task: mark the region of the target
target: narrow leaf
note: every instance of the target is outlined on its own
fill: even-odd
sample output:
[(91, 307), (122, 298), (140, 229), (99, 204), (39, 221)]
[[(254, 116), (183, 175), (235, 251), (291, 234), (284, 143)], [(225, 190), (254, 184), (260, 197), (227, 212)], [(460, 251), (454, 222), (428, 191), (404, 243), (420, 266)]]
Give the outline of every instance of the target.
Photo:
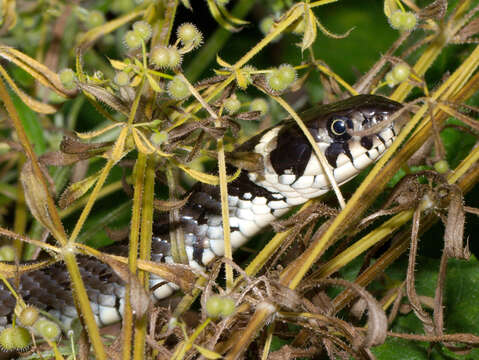
[(7, 82), (11, 88), (19, 97), (22, 101), (34, 111), (39, 113), (48, 114), (52, 114), (56, 112), (56, 108), (48, 104), (43, 103), (33, 98), (29, 95), (24, 92), (19, 88), (17, 86), (2, 66), (0, 66), (0, 73), (4, 78)]
[(101, 173), (102, 172), (98, 172), (78, 182), (74, 183), (69, 186), (65, 190), (62, 194), (59, 201), (59, 206), (63, 209), (67, 207), (86, 193), (96, 182)]
[(240, 28), (235, 27), (225, 20), (222, 15), (215, 1), (216, 0), (207, 0), (207, 3), (211, 14), (214, 18), (221, 26), (227, 30), (232, 32), (236, 32), (240, 30)]
[(121, 61), (115, 60), (108, 58), (109, 61), (113, 68), (117, 70), (123, 70), (128, 67), (128, 65)]
[(397, 9), (398, 11), (398, 6), (396, 2), (396, 0), (384, 0), (384, 12), (387, 18), (389, 18)]
[(198, 352), (203, 356), (208, 359), (209, 359), (213, 360), (222, 358), (221, 354), (218, 354), (218, 353), (200, 346), (195, 344), (193, 344), (193, 345)]
[(301, 50), (303, 51), (311, 46), (315, 40), (317, 35), (316, 19), (312, 10), (308, 8), (306, 4), (304, 4), (304, 13), (305, 29), (303, 37), (301, 44)]
[(85, 140), (94, 138), (95, 137), (99, 136), (117, 127), (125, 125), (121, 123), (116, 123), (108, 126), (102, 129), (89, 132), (85, 133), (75, 132), (76, 135), (81, 139), (85, 139)]
[[(219, 185), (219, 177), (214, 175), (204, 173), (193, 169), (185, 165), (181, 164), (177, 164), (179, 168), (180, 168), (196, 180), (207, 184), (214, 185)], [(231, 176), (227, 178), (227, 181), (230, 182), (236, 179), (239, 175), (241, 171), (241, 169), (237, 169), (237, 171)]]

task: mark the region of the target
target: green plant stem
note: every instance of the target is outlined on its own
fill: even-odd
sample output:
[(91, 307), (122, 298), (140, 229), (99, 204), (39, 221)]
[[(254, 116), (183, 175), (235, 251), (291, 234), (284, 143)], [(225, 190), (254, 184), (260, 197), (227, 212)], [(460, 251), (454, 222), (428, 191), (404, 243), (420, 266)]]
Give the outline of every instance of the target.
[(158, 45), (168, 46), (170, 40), (174, 22), (175, 17), (179, 1), (177, 0), (166, 0), (166, 8), (164, 12), (164, 19), (160, 23), (161, 29), (158, 33), (158, 36), (155, 36), (152, 40), (152, 48)]
[(76, 223), (69, 240), (70, 243), (74, 243), (79, 235), (84, 223), (86, 220), (94, 204), (97, 199), (98, 195), (104, 184), (112, 168), (116, 162), (115, 160), (109, 159), (106, 164), (101, 173), (94, 187), (82, 212)]
[[(184, 239), (183, 227), (179, 226), (169, 231), (170, 238), (171, 254), (175, 262), (183, 264), (188, 264), (188, 259), (185, 248)], [(172, 166), (167, 166), (166, 170), (166, 174), (169, 192), (169, 201), (176, 201), (176, 175)], [(174, 209), (169, 211), (169, 219), (170, 223), (179, 223), (179, 213), (178, 209)]]
[[(20, 181), (17, 182), (16, 196), (15, 216), (14, 221), (14, 232), (21, 235), (25, 234), (27, 219), (27, 209), (26, 207), (24, 190)], [(20, 239), (15, 239), (13, 243), (15, 248), (16, 254), (16, 259), (22, 259), (22, 255), (23, 243)], [(18, 160), (18, 168), (21, 169), (25, 161), (25, 156), (21, 153)]]
[(211, 318), (207, 318), (201, 325), (196, 328), (194, 333), (184, 342), (181, 348), (181, 349), (175, 358), (176, 359), (184, 359), (185, 356), (187, 351), (193, 346), (194, 342), (196, 339), (211, 321)]
[[(140, 241), (139, 258), (142, 260), (150, 260), (151, 256), (152, 229), (154, 208), (153, 203), (154, 199), (155, 169), (156, 161), (152, 156), (148, 156), (146, 163), (144, 189), (142, 200), (142, 204), (140, 234)], [(147, 324), (147, 317), (143, 316), (137, 323), (134, 338), (134, 354), (133, 358), (136, 360), (140, 360), (144, 359), (145, 353), (145, 344)], [(139, 281), (143, 284), (145, 290), (149, 291), (149, 276), (148, 272), (140, 270), (138, 274)]]
[(72, 247), (71, 249), (67, 244), (67, 248), (63, 253), (63, 258), (70, 276), (73, 294), (80, 311), (82, 318), (88, 332), (89, 338), (94, 350), (96, 359), (101, 360), (106, 359), (106, 355), (101, 338), (100, 333), (93, 314), (88, 297), (75, 257)]
[[(137, 262), (139, 238), (143, 195), (146, 165), (146, 155), (140, 152), (139, 151), (134, 170), (134, 176), (135, 180), (133, 202), (132, 216), (130, 228), (128, 262), (128, 266), (129, 272), (133, 275), (135, 275), (137, 271)], [(126, 284), (125, 299), (125, 307), (123, 319), (123, 346), (122, 351), (124, 360), (130, 359), (132, 351), (132, 344), (134, 323), (131, 305), (130, 291), (131, 287), (130, 282)]]

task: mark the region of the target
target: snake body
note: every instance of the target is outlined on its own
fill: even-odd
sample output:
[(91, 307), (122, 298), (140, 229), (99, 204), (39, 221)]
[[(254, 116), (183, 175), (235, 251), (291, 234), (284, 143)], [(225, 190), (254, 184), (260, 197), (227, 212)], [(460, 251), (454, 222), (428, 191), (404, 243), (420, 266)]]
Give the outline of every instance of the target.
[[(264, 131), (240, 146), (237, 150), (252, 152), (260, 155), (263, 170), (256, 172), (243, 171), (237, 179), (228, 185), (229, 213), (232, 248), (237, 249), (274, 220), (279, 218), (295, 206), (328, 192), (331, 186), (307, 138), (293, 121), (288, 120), (280, 125)], [(341, 184), (350, 180), (366, 167), (376, 161), (392, 143), (399, 129), (397, 122), (390, 123), (376, 134), (360, 137), (352, 133), (365, 130), (386, 120), (396, 111), (401, 108), (401, 104), (379, 96), (369, 95), (359, 95), (336, 103), (318, 106), (306, 111), (300, 115), (326, 158), (337, 183)], [(202, 270), (217, 257), (224, 255), (224, 248), (220, 198), (218, 187), (201, 184), (194, 187), (188, 202), (180, 211), (179, 224), (159, 223), (154, 226), (152, 245), (152, 261), (174, 263), (170, 250), (169, 231), (178, 226), (182, 228), (186, 253), (191, 267)], [(58, 263), (48, 268), (22, 275), (18, 289), (25, 301), (47, 311), (60, 320), (67, 329), (77, 315), (70, 289), (68, 274), (63, 264)], [(100, 325), (107, 325), (120, 320), (124, 304), (124, 286), (116, 274), (105, 264), (94, 258), (79, 256), (78, 261), (96, 319)], [(9, 323), (15, 304), (15, 299), (0, 281), (0, 328)], [(166, 282), (161, 278), (152, 274), (149, 279), (155, 299), (164, 299), (180, 288), (175, 284)], [(107, 250), (119, 254), (125, 254), (126, 246), (120, 243)]]

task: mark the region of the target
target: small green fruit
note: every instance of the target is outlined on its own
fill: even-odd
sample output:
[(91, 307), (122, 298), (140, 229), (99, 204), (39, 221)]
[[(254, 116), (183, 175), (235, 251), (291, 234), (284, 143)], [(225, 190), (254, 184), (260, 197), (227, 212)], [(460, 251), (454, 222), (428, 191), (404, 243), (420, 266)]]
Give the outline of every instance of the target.
[(417, 19), (415, 14), (411, 12), (406, 12), (399, 10), (390, 15), (389, 21), (390, 25), (395, 29), (402, 31), (412, 31), (415, 27), (417, 23)]
[(389, 87), (394, 87), (397, 83), (397, 82), (392, 72), (393, 71), (391, 71), (387, 73), (385, 77), (385, 80)]
[(396, 29), (396, 30), (400, 29), (402, 25), (403, 13), (401, 10), (398, 10), (391, 14), (391, 15), (389, 18), (389, 22), (392, 28)]
[(276, 91), (282, 91), (287, 88), (287, 85), (283, 80), (280, 74), (278, 69), (274, 69), (272, 72), (267, 75), (266, 80), (268, 85), (271, 90)]
[(151, 135), (150, 140), (153, 144), (158, 145), (160, 145), (168, 141), (168, 134), (166, 131), (162, 131), (160, 132), (156, 132)]
[(75, 73), (71, 68), (67, 68), (62, 70), (59, 73), (60, 80), (65, 88), (69, 89), (73, 89), (76, 87), (75, 83), (76, 77)]
[(0, 333), (0, 348), (6, 351), (24, 351), (28, 349), (31, 344), (32, 339), (30, 334), (27, 329), (17, 326), (4, 329)]
[(14, 261), (15, 259), (15, 250), (13, 246), (9, 245), (5, 245), (0, 247), (0, 261), (6, 261), (4, 262), (10, 261)]
[(417, 19), (415, 14), (411, 12), (406, 12), (403, 16), (402, 22), (402, 26), (401, 30), (406, 31), (412, 31), (415, 27), (417, 23)]
[(167, 87), (168, 93), (173, 99), (178, 100), (182, 100), (186, 98), (191, 94), (187, 85), (179, 76), (175, 76), (168, 84)]
[(228, 297), (224, 297), (219, 295), (213, 295), (207, 299), (206, 306), (206, 310), (208, 314), (211, 318), (226, 317), (234, 313), (235, 309), (235, 303), (233, 299)]
[(267, 101), (262, 98), (256, 98), (258, 99), (254, 99), (250, 104), (250, 110), (253, 111), (260, 111), (261, 115), (262, 116), (266, 114), (267, 112), (269, 107)]
[(88, 29), (89, 28), (93, 28), (101, 25), (105, 23), (105, 18), (103, 12), (102, 12), (98, 10), (93, 10), (88, 13), (87, 22)]
[(410, 73), (410, 69), (408, 65), (404, 63), (402, 63), (394, 66), (392, 70), (392, 73), (395, 79), (398, 83), (404, 81), (408, 79)]
[(141, 47), (142, 41), (142, 39), (138, 33), (132, 30), (133, 31), (127, 31), (124, 37), (124, 42), (128, 49), (133, 50), (138, 48)]
[(288, 64), (282, 64), (279, 68), (279, 74), (281, 78), (284, 82), (288, 84), (287, 86), (288, 86), (296, 80), (296, 71), (292, 65)]
[(27, 306), (22, 310), (20, 314), (19, 319), (23, 325), (27, 326), (31, 326), (38, 320), (39, 316), (39, 312), (37, 308), (31, 306)]
[(260, 23), (259, 26), (261, 32), (265, 35), (269, 33), (274, 23), (274, 19), (273, 16), (268, 16), (264, 18), (263, 18)]
[(126, 86), (130, 83), (130, 79), (128, 74), (126, 72), (122, 71), (115, 73), (114, 82), (119, 86)]
[(178, 27), (177, 31), (177, 35), (180, 40), (184, 46), (192, 45), (193, 47), (197, 47), (202, 44), (203, 36), (201, 32), (200, 32), (194, 24), (188, 23), (184, 23)]
[(445, 160), (440, 160), (434, 164), (434, 167), (437, 172), (442, 174), (446, 173), (450, 170), (449, 167), (448, 162)]
[(133, 31), (137, 33), (143, 41), (145, 41), (149, 40), (152, 34), (152, 29), (149, 23), (145, 21), (138, 21), (133, 24)]
[(224, 107), (226, 111), (230, 114), (234, 114), (235, 113), (239, 110), (241, 106), (241, 102), (238, 100), (236, 96), (232, 96), (224, 101)]
[(56, 323), (46, 319), (41, 318), (34, 325), (35, 330), (43, 337), (46, 339), (53, 341), (57, 339), (60, 335), (61, 331), (59, 326)]

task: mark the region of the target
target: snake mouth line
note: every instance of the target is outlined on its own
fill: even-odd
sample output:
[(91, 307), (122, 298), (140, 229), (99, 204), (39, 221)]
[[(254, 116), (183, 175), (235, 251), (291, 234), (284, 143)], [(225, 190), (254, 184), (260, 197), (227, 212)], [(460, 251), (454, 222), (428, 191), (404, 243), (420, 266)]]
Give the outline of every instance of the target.
[[(372, 147), (368, 149), (361, 145), (360, 141), (354, 141), (348, 145), (351, 158), (345, 154), (339, 154), (337, 161), (337, 167), (332, 169), (335, 180), (341, 185), (351, 179), (383, 155), (386, 150), (390, 147), (396, 137), (396, 132), (393, 127), (389, 127), (378, 134), (372, 136)], [(328, 181), (323, 188), (325, 191), (331, 187)]]

